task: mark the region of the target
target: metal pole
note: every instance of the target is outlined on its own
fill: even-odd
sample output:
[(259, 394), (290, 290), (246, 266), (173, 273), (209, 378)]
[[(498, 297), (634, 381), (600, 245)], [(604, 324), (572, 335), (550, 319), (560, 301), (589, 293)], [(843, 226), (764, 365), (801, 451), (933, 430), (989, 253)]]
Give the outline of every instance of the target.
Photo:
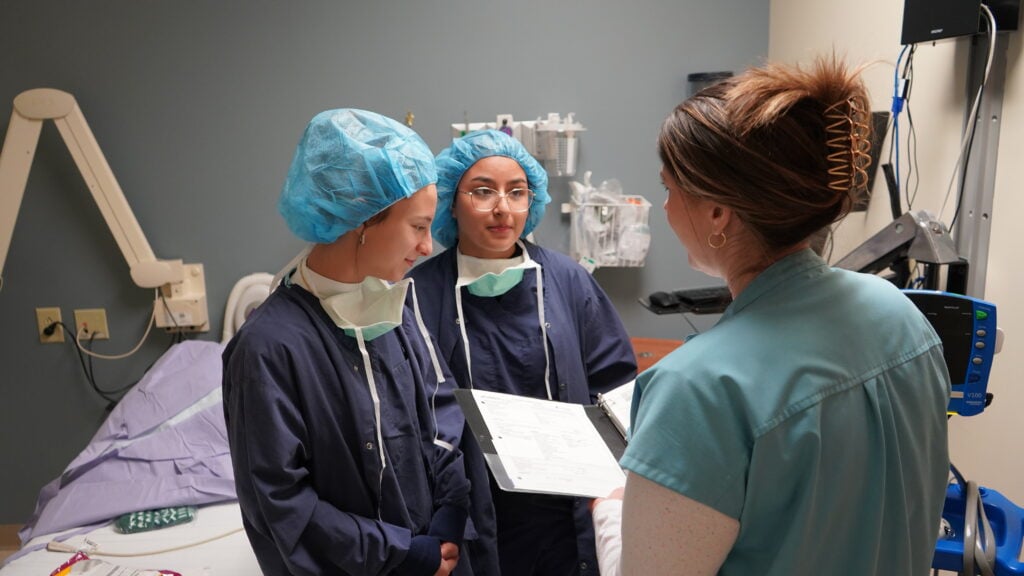
[(1008, 33), (997, 33), (992, 65), (976, 118), (969, 118), (971, 105), (984, 78), (985, 66), (988, 55), (988, 37), (981, 35), (972, 37), (967, 87), (968, 116), (965, 120), (965, 128), (972, 122), (978, 122), (969, 152), (970, 158), (963, 180), (957, 187), (962, 196), (956, 223), (952, 233), (957, 252), (969, 262), (966, 295), (984, 299), (988, 252), (992, 222), (992, 212), (998, 151), (1006, 73)]

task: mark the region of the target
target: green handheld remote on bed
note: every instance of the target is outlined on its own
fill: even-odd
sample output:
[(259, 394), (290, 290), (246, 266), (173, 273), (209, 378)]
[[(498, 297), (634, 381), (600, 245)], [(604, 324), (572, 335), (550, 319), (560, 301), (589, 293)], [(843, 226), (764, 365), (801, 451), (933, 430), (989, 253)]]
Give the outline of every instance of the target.
[(117, 531), (125, 534), (141, 532), (172, 526), (192, 521), (195, 517), (198, 508), (191, 506), (178, 506), (158, 509), (134, 512), (122, 515), (115, 520), (114, 526)]

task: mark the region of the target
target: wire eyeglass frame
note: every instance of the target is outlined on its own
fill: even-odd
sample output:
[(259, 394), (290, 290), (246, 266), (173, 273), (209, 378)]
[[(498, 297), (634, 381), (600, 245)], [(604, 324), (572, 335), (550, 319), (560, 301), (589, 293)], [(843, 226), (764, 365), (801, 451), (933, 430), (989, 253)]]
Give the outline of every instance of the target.
[[(510, 211), (516, 213), (527, 212), (532, 204), (535, 194), (532, 190), (525, 188), (516, 188), (506, 191), (499, 191), (489, 187), (478, 187), (471, 190), (458, 192), (468, 195), (474, 210), (480, 212), (489, 212), (494, 210), (504, 198)], [(488, 200), (481, 196), (485, 193), (492, 199)], [(518, 205), (523, 201), (519, 198), (525, 198), (525, 206)], [(513, 193), (520, 196), (514, 198)]]

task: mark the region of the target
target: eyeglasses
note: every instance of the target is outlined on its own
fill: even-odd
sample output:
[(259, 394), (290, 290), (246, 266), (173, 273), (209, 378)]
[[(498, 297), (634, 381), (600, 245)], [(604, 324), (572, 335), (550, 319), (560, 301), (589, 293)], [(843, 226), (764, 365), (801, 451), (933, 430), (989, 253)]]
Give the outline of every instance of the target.
[(480, 187), (472, 190), (459, 192), (470, 196), (472, 206), (476, 211), (485, 212), (495, 210), (501, 198), (505, 198), (508, 204), (510, 212), (528, 212), (534, 196), (534, 192), (525, 188), (518, 188), (502, 192), (486, 187)]

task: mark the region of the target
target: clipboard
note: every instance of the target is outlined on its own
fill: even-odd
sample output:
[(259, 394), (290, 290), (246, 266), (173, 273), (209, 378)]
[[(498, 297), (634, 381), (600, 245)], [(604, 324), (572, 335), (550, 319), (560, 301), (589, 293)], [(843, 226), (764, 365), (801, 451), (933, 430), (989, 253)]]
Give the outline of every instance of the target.
[(625, 475), (618, 463), (627, 443), (604, 407), (597, 405), (585, 406), (480, 390), (460, 389), (454, 392), (469, 426), (499, 487), (505, 491), (540, 493), (594, 498), (607, 496), (611, 491), (625, 483)]
[(635, 385), (635, 379), (606, 393), (599, 393), (597, 405), (615, 427), (623, 443), (627, 442), (629, 427), (631, 423), (631, 408)]

